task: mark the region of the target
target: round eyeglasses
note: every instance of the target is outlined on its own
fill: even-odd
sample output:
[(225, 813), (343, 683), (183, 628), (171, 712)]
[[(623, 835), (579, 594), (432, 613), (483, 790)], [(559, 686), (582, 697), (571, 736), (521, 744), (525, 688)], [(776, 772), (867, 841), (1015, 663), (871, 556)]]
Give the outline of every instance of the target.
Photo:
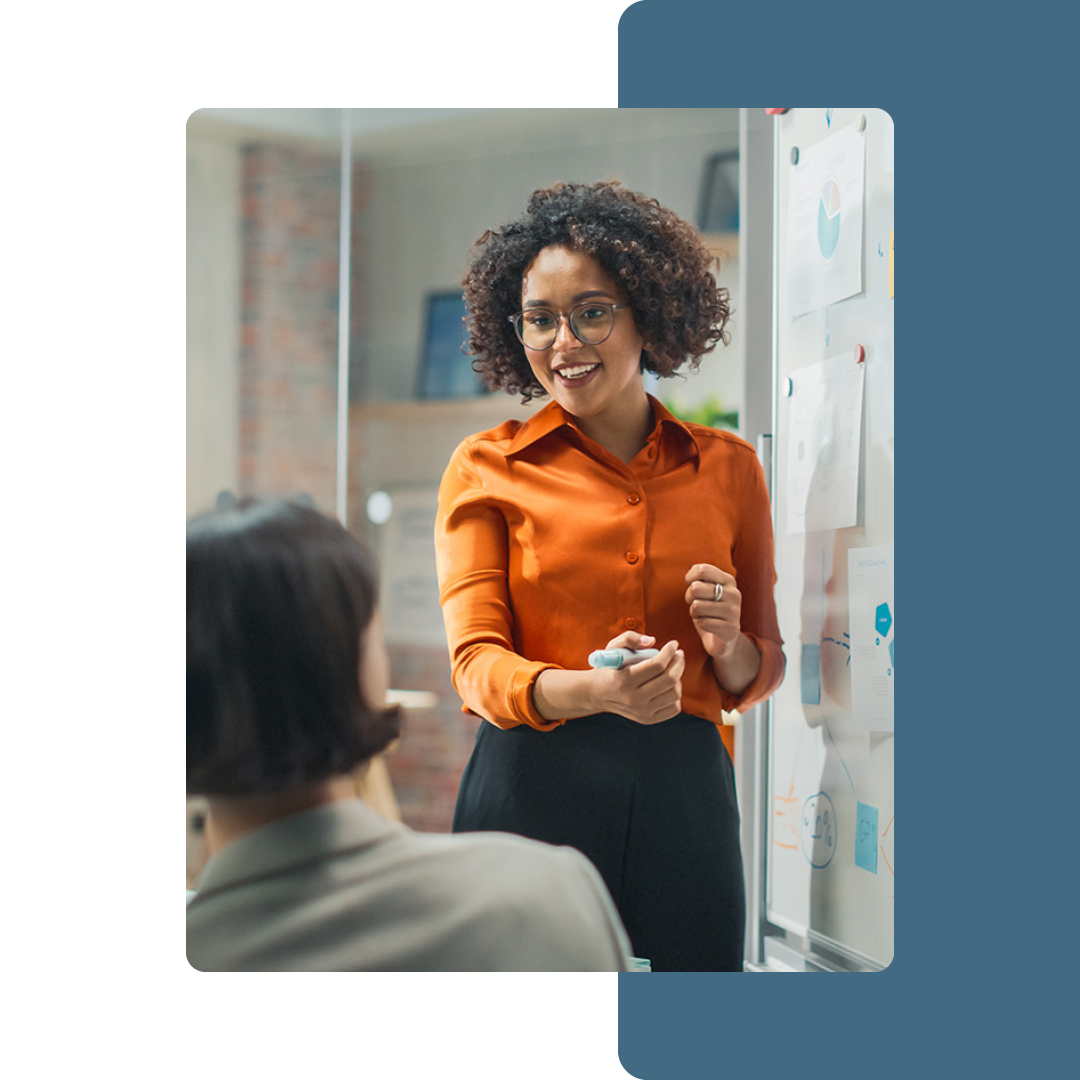
[[(571, 331), (576, 338), (584, 344), (597, 345), (606, 340), (613, 331), (616, 309), (630, 307), (629, 303), (617, 304), (593, 301), (587, 301), (577, 305), (565, 314)], [(533, 350), (546, 350), (554, 344), (558, 332), (559, 322), (563, 315), (546, 308), (537, 307), (527, 309), (509, 316), (508, 320), (513, 324), (519, 338), (526, 347)]]

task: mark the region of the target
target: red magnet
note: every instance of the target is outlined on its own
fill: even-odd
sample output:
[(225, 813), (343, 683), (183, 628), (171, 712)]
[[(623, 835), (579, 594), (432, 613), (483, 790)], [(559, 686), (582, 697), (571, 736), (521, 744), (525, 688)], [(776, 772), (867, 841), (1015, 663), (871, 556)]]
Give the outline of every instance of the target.
[(781, 115), (787, 112), (789, 110), (786, 108), (766, 108), (767, 115)]
[(865, 352), (864, 348), (861, 344), (857, 344), (854, 350), (854, 354), (856, 363), (862, 363), (865, 358)]

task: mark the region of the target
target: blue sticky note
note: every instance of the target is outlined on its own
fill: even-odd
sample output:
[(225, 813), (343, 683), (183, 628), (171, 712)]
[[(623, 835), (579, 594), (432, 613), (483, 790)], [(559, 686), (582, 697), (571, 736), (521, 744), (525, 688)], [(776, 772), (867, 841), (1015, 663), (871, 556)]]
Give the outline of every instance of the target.
[(803, 704), (820, 704), (820, 646), (816, 644), (803, 644), (801, 654), (801, 700)]
[(857, 806), (857, 815), (855, 845), (855, 861), (856, 865), (872, 873), (877, 874), (878, 850), (878, 809), (859, 802)]

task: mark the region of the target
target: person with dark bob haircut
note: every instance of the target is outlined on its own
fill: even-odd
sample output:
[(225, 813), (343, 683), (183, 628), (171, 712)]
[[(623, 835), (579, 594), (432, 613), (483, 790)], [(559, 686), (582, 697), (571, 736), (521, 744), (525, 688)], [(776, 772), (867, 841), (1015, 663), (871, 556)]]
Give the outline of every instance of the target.
[(246, 503), (193, 520), (187, 533), (188, 590), (187, 769), (189, 794), (249, 796), (301, 788), (348, 772), (387, 747), (398, 734), (398, 709), (376, 709), (363, 699), (357, 672), (364, 637), (375, 615), (375, 573), (369, 553), (336, 524), (299, 503)]
[[(728, 335), (729, 297), (712, 276), (713, 260), (697, 230), (651, 198), (608, 180), (595, 184), (561, 183), (533, 192), (523, 216), (481, 235), (463, 281), (473, 366), (490, 388), (551, 401), (524, 422), (512, 421), (466, 438), (453, 453), (442, 479), (436, 528), (437, 566), (454, 683), (466, 711), (483, 718), (460, 785), (453, 829), (459, 833), (495, 828), (580, 849), (598, 867), (615, 901), (637, 956), (650, 960), (653, 970), (742, 970), (745, 902), (728, 713), (744, 711), (775, 692), (785, 667), (773, 596), (775, 580), (770, 504), (754, 448), (730, 432), (681, 421), (645, 390), (644, 372), (666, 377), (697, 366)], [(592, 653), (627, 649), (613, 660)]]
[(390, 670), (377, 605), (376, 573), (369, 551), (336, 520), (297, 502), (245, 500), (191, 520), (187, 535), (187, 793), (207, 796), (210, 856), (187, 908), (187, 957), (198, 970), (630, 970), (629, 942), (597, 870), (578, 851), (505, 835), (463, 837), (420, 834), (380, 816), (358, 799), (352, 773), (399, 734), (399, 709), (384, 706)]

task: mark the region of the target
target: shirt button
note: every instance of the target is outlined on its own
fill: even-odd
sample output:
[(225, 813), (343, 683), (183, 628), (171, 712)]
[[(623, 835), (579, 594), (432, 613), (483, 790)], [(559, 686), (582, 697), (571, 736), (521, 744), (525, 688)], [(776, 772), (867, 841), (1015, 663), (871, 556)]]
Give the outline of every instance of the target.
[(633, 551), (626, 552), (626, 558), (628, 562), (632, 564), (637, 562), (639, 557), (637, 552)]
[(639, 625), (635, 617), (630, 617), (625, 620), (625, 625), (627, 629), (633, 630)]
[(627, 495), (627, 502), (632, 505), (636, 505), (641, 502), (641, 498), (639, 494), (635, 492), (632, 492)]

